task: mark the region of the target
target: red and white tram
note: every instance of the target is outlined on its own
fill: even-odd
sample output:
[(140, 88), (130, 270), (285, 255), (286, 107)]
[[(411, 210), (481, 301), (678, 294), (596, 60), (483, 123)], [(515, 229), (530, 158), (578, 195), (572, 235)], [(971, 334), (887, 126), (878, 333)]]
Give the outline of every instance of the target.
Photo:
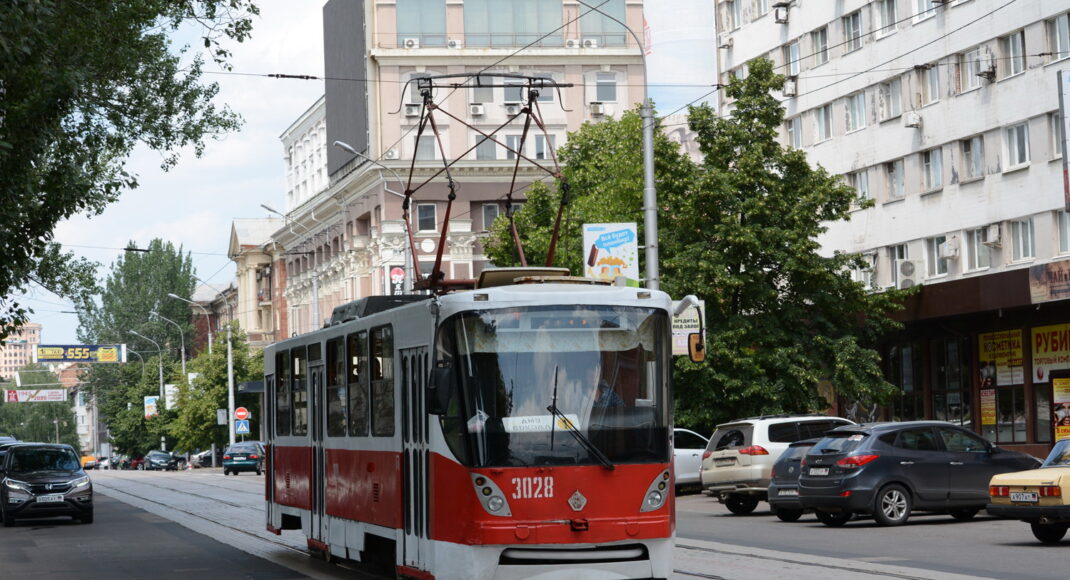
[(385, 557), (401, 577), (446, 579), (537, 578), (667, 578), (671, 573), (674, 518), (671, 473), (671, 301), (665, 293), (639, 288), (609, 286), (577, 278), (525, 276), (530, 270), (488, 270), (473, 289), (435, 296), (370, 297), (343, 307), (326, 328), (274, 344), (265, 351), (266, 418), (269, 443), (266, 489), (268, 530), (303, 530), (310, 548), (341, 558), (364, 560)]

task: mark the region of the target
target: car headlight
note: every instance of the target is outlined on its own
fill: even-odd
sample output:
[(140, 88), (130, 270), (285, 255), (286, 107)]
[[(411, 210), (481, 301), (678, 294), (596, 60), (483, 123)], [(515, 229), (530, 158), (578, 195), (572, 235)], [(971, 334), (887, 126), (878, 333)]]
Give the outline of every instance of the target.
[(76, 489), (86, 487), (90, 484), (90, 479), (87, 475), (73, 480), (70, 483), (72, 489)]
[(19, 481), (11, 479), (6, 479), (4, 482), (6, 486), (10, 489), (21, 491), (26, 493), (30, 493), (29, 484)]

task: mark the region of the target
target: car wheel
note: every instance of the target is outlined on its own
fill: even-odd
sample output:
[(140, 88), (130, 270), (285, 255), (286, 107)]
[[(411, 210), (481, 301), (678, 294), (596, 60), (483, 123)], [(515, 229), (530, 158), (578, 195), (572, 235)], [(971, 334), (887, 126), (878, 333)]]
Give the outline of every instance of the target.
[(2, 516), (3, 522), (3, 527), (13, 527), (15, 524), (15, 518), (11, 514), (6, 511), (0, 512), (0, 516)]
[(257, 470), (256, 468), (256, 475), (258, 476), (262, 475), (262, 470), (258, 468)]
[(784, 522), (794, 522), (800, 519), (803, 514), (803, 510), (799, 509), (776, 509), (774, 512), (777, 518)]
[(949, 510), (949, 514), (955, 519), (961, 521), (968, 521), (974, 518), (979, 511), (979, 508), (959, 508), (955, 509)]
[(815, 514), (818, 520), (824, 525), (832, 527), (839, 527), (845, 525), (852, 517), (852, 512), (830, 512), (818, 510)]
[(1036, 539), (1045, 544), (1054, 544), (1060, 542), (1065, 535), (1068, 529), (1068, 524), (1063, 523), (1057, 524), (1051, 524), (1031, 523), (1032, 532)]
[(873, 515), (874, 519), (879, 525), (892, 526), (904, 524), (909, 519), (912, 505), (910, 494), (903, 486), (896, 484), (890, 484), (882, 489), (876, 498)]
[(743, 496), (734, 495), (730, 495), (725, 498), (724, 504), (730, 512), (736, 515), (744, 515), (753, 512), (757, 507), (759, 500)]
[(94, 515), (91, 511), (90, 513), (83, 515), (78, 518), (82, 524), (92, 524), (94, 519)]

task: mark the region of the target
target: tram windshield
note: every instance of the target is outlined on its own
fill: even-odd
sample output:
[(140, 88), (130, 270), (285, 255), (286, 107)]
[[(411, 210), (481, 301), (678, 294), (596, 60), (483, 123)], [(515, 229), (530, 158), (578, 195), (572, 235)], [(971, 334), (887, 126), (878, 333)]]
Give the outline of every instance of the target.
[(456, 384), (441, 424), (452, 451), (463, 464), (474, 466), (614, 465), (620, 463), (664, 462), (668, 460), (668, 371), (670, 339), (667, 313), (650, 308), (610, 306), (556, 306), (464, 312), (443, 322), (436, 341), (436, 365), (449, 368)]

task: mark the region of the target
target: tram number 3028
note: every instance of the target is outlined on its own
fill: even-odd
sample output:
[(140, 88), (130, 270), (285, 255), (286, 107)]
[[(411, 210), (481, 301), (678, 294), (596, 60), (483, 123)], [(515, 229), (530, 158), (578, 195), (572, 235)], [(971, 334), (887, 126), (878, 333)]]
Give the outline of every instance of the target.
[(513, 491), (512, 496), (513, 499), (529, 499), (552, 498), (554, 494), (554, 478), (551, 476), (537, 477), (518, 477), (512, 478)]

